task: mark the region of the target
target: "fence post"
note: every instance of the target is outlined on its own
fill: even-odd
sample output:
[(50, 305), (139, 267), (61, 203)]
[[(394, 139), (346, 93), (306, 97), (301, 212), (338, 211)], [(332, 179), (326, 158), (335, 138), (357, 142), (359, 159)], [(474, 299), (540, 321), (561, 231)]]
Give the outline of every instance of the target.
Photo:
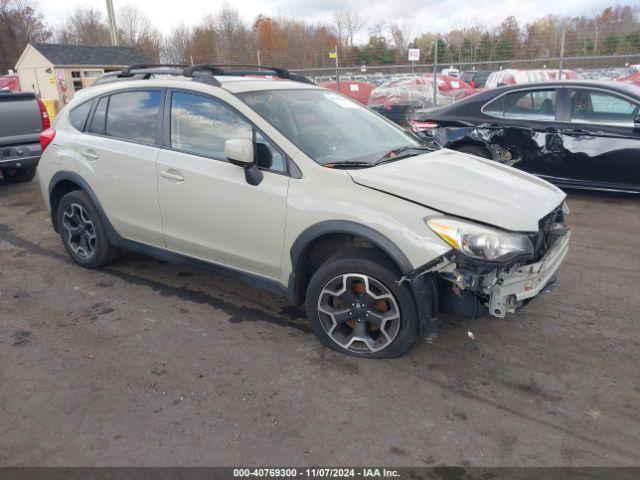
[(438, 39), (436, 39), (434, 45), (433, 69), (433, 105), (435, 106), (437, 103), (437, 70), (438, 48)]
[(560, 43), (560, 56), (559, 63), (558, 80), (562, 80), (563, 69), (564, 65), (565, 40), (566, 30), (564, 24), (562, 27)]
[(339, 65), (339, 61), (338, 57), (339, 55), (338, 51), (338, 47), (339, 46), (335, 45), (335, 55), (336, 75), (336, 88), (338, 93), (340, 93), (340, 78)]

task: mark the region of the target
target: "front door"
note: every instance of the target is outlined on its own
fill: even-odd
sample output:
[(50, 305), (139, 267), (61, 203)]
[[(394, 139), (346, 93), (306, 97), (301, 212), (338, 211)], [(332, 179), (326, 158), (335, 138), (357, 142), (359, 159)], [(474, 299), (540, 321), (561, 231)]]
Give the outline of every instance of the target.
[[(243, 117), (227, 104), (211, 96), (175, 90), (171, 94), (168, 128), (170, 139), (159, 155), (157, 171), (164, 236), (168, 249), (236, 269), (274, 278), (279, 277), (282, 255), (289, 179), (284, 155)], [(224, 141), (235, 138), (251, 138), (256, 146), (256, 162), (261, 168), (264, 180), (256, 186), (247, 183), (243, 168), (229, 163), (224, 154)]]
[(559, 175), (565, 183), (579, 187), (591, 186), (601, 188), (640, 189), (640, 132), (633, 124), (640, 108), (637, 103), (619, 94), (598, 89), (572, 88), (569, 92), (569, 117), (562, 127), (562, 140), (565, 151), (564, 159), (559, 166)]

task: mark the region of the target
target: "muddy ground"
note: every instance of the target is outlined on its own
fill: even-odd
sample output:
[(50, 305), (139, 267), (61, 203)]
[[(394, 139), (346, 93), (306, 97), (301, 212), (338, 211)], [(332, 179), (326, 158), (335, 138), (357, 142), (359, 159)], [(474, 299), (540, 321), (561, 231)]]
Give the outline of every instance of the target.
[(107, 269), (89, 271), (72, 264), (52, 229), (36, 183), (9, 185), (0, 183), (0, 465), (440, 465), (639, 465), (640, 441), (640, 199), (616, 195), (570, 194), (570, 223), (574, 228), (571, 250), (561, 270), (559, 286), (509, 318), (455, 321), (442, 329), (435, 344), (420, 343), (404, 358), (381, 361), (359, 360), (326, 350), (310, 333), (304, 320), (282, 300), (240, 283), (128, 253)]

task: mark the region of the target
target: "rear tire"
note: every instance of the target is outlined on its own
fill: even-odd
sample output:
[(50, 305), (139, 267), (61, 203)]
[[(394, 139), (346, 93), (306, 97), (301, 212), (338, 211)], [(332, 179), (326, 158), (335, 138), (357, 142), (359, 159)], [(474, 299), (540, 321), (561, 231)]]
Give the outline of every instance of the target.
[(474, 145), (465, 145), (460, 148), (456, 149), (457, 151), (481, 157), (487, 159), (492, 159), (490, 152), (485, 148), (480, 146)]
[(118, 250), (110, 244), (106, 234), (106, 229), (97, 209), (86, 193), (80, 190), (76, 190), (68, 193), (62, 197), (57, 207), (57, 224), (62, 242), (73, 261), (86, 268), (96, 268), (111, 263), (117, 258)]
[(408, 285), (397, 283), (401, 275), (387, 258), (373, 249), (347, 249), (326, 261), (313, 275), (308, 286), (306, 296), (306, 313), (315, 334), (323, 344), (334, 350), (354, 356), (368, 358), (395, 358), (406, 353), (418, 337), (419, 323), (414, 299)]
[(20, 183), (32, 181), (36, 174), (36, 167), (30, 167), (28, 168), (8, 168), (2, 169), (2, 175), (6, 183)]

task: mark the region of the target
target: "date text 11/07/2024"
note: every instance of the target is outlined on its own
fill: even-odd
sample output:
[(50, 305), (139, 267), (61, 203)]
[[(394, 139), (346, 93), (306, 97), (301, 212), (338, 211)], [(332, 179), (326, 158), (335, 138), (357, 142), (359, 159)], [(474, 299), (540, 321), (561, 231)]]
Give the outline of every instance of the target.
[(237, 478), (248, 477), (255, 477), (272, 478), (276, 477), (285, 478), (294, 478), (298, 477), (311, 478), (355, 478), (359, 477), (366, 478), (392, 478), (401, 476), (397, 470), (384, 468), (312, 468), (300, 469), (290, 468), (249, 468), (243, 469), (233, 469), (233, 476)]

